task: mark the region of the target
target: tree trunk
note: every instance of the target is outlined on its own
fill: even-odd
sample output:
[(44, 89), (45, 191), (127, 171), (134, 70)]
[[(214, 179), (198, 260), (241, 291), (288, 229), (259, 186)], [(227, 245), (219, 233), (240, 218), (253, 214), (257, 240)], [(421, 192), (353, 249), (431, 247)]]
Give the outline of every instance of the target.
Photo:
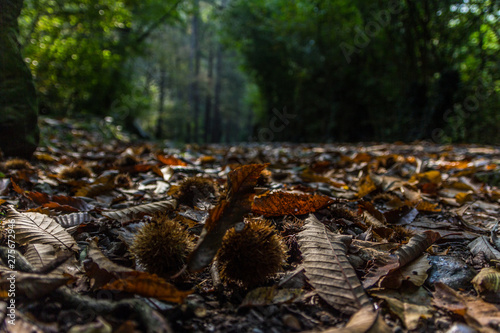
[(160, 69), (159, 96), (159, 100), (158, 117), (156, 127), (156, 138), (163, 138), (163, 134), (164, 112), (164, 104), (166, 89), (166, 70), (164, 61), (160, 61)]
[(213, 67), (213, 52), (212, 45), (209, 46), (208, 65), (208, 87), (205, 99), (205, 104), (204, 127), (204, 142), (206, 143), (210, 141), (212, 118), (211, 112), (212, 106), (212, 89)]
[(222, 120), (220, 109), (220, 103), (222, 79), (221, 80), (222, 70), (222, 66), (223, 58), (222, 47), (219, 42), (217, 47), (216, 58), (215, 79), (214, 102), (214, 113), (212, 127), (212, 142), (220, 142), (222, 134), (222, 128), (221, 124)]
[(0, 126), (0, 147), (6, 156), (16, 156), (26, 158), (30, 158), (38, 144), (39, 134), (37, 123), (38, 111), (38, 103), (31, 73), (23, 60), (18, 39), (19, 29), (17, 20), (20, 14), (23, 4), (23, 0), (0, 0)]
[(193, 4), (194, 10), (192, 21), (191, 52), (190, 55), (190, 66), (192, 75), (191, 79), (190, 94), (190, 102), (193, 118), (194, 125), (193, 130), (192, 137), (194, 142), (199, 142), (199, 99), (199, 87), (198, 82), (200, 67), (199, 35), (199, 0), (193, 0)]

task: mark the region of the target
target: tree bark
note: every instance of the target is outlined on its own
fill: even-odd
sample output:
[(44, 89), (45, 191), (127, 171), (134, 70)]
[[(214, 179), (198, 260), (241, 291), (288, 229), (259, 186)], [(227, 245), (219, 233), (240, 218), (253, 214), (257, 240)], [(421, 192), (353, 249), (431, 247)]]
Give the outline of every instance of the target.
[(16, 156), (29, 159), (37, 146), (39, 139), (39, 132), (37, 123), (38, 113), (38, 103), (32, 76), (30, 71), (23, 60), (18, 40), (19, 28), (17, 20), (20, 14), (23, 4), (23, 0), (0, 0), (0, 126), (0, 147), (6, 156)]
[(163, 138), (164, 113), (164, 105), (166, 89), (166, 70), (164, 61), (160, 61), (160, 71), (159, 76), (160, 74), (159, 91), (159, 98), (158, 117), (156, 127), (156, 138)]
[(198, 78), (199, 80), (200, 62), (199, 37), (199, 0), (193, 0), (194, 11), (192, 21), (191, 51), (190, 56), (190, 64), (192, 76), (191, 78), (190, 97), (190, 103), (192, 111), (194, 125), (193, 128), (193, 136), (192, 138), (194, 142), (199, 142), (199, 105), (200, 103)]
[(212, 120), (212, 89), (213, 67), (213, 54), (212, 45), (209, 46), (208, 65), (208, 87), (205, 99), (205, 104), (204, 127), (204, 142), (206, 143), (210, 141), (211, 128)]

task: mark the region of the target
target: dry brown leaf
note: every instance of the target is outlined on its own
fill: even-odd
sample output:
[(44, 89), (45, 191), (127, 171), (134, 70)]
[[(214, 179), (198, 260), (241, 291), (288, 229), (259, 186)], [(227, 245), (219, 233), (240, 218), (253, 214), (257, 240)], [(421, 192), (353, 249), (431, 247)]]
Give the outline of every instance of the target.
[[(389, 333), (393, 332), (392, 330), (385, 322), (382, 315), (379, 310), (375, 310), (370, 306), (365, 306), (353, 315), (348, 322), (345, 327), (341, 328), (332, 328), (320, 332), (323, 333)], [(315, 333), (320, 331), (309, 331), (303, 333)]]
[(143, 272), (134, 271), (123, 274), (123, 278), (113, 281), (102, 287), (101, 289), (122, 291), (146, 297), (150, 297), (169, 302), (178, 303), (182, 303), (187, 296), (193, 292), (191, 291), (181, 291), (171, 284), (154, 274)]
[(89, 245), (88, 250), (87, 259), (84, 263), (85, 272), (90, 279), (90, 284), (92, 288), (98, 288), (106, 284), (112, 280), (120, 278), (125, 273), (133, 271), (131, 268), (121, 266), (113, 262), (104, 255), (99, 248), (96, 240), (92, 240)]
[(486, 301), (494, 303), (500, 303), (500, 270), (492, 267), (488, 267), (482, 269), (474, 278), (471, 282), (478, 294), (482, 296)]
[(50, 198), (48, 194), (34, 191), (32, 192), (30, 192), (26, 193), (26, 196), (38, 205), (41, 205), (49, 202), (50, 200)]
[(232, 171), (228, 175), (228, 180), (227, 185), (228, 191), (225, 197), (220, 200), (219, 204), (210, 211), (201, 236), (195, 249), (188, 259), (188, 263), (187, 268), (191, 271), (198, 271), (209, 265), (212, 260), (215, 256), (222, 243), (222, 240), (227, 230), (239, 222), (243, 222), (243, 217), (250, 212), (251, 200), (254, 194), (254, 188), (261, 173), (267, 166), (267, 164), (252, 164), (242, 166)]
[(90, 214), (87, 212), (77, 212), (79, 213), (74, 213), (62, 215), (54, 217), (54, 220), (58, 223), (64, 228), (69, 228), (78, 226), (82, 224), (90, 222), (92, 218)]
[(413, 290), (407, 289), (400, 291), (387, 289), (380, 291), (372, 292), (371, 295), (386, 300), (392, 312), (398, 316), (403, 322), (408, 330), (412, 330), (417, 329), (419, 322), (421, 318), (427, 319), (432, 317), (434, 310), (431, 306), (431, 299), (427, 291), (422, 287)]
[(0, 277), (0, 293), (7, 291), (9, 291), (12, 279), (13, 276), (15, 280), (15, 289), (16, 297), (21, 296), (25, 296), (30, 299), (39, 299), (49, 294), (60, 287), (68, 283), (72, 278), (68, 276), (53, 276), (45, 274), (19, 272), (17, 271), (4, 274)]
[(348, 247), (351, 242), (351, 237), (343, 235), (336, 235), (330, 232), (315, 216), (311, 215), (305, 220), (304, 229), (298, 235), (300, 248), (304, 259), (303, 264), (306, 276), (321, 298), (331, 305), (334, 308), (342, 312), (352, 314), (371, 303), (346, 255)]
[(158, 160), (165, 165), (174, 166), (187, 166), (188, 164), (180, 159), (173, 156), (158, 154), (157, 157)]
[(15, 238), (16, 242), (22, 245), (32, 243), (50, 244), (75, 251), (78, 249), (75, 241), (67, 231), (51, 218), (45, 215), (37, 213), (18, 213), (11, 205), (7, 209), (8, 214), (7, 214), (6, 219), (14, 222)]
[(428, 257), (425, 253), (424, 255), (413, 261), (400, 269), (401, 275), (403, 280), (411, 282), (414, 286), (422, 286), (426, 280), (428, 276), (427, 272), (431, 267), (431, 266), (428, 260)]
[(364, 288), (368, 288), (372, 287), (378, 283), (381, 286), (393, 288), (399, 288), (403, 280), (403, 276), (399, 268), (403, 267), (417, 258), (429, 247), (440, 238), (440, 234), (433, 231), (426, 231), (411, 238), (408, 244), (405, 245), (398, 249), (395, 253), (384, 260), (377, 262), (375, 266), (371, 269), (364, 279), (363, 284)]
[(370, 175), (367, 175), (359, 180), (359, 189), (357, 194), (358, 198), (362, 198), (377, 189), (377, 187), (371, 178)]
[(433, 203), (426, 201), (421, 201), (417, 204), (416, 209), (420, 212), (429, 212), (431, 213), (436, 212), (440, 212), (441, 210), (442, 209), (438, 208), (439, 204), (437, 203)]
[(166, 200), (140, 205), (134, 206), (120, 210), (105, 212), (101, 213), (105, 216), (111, 219), (117, 220), (122, 222), (130, 220), (140, 216), (147, 215), (151, 215), (155, 213), (161, 212), (170, 211), (176, 208), (177, 204), (176, 200)]
[(500, 304), (493, 304), (486, 302), (479, 298), (471, 296), (463, 295), (442, 283), (436, 283), (435, 285), (436, 291), (434, 292), (433, 305), (440, 307), (464, 317), (468, 325), (480, 332), (489, 333), (497, 332), (497, 329), (500, 324)]
[(256, 214), (265, 216), (266, 217), (288, 215), (302, 215), (314, 212), (331, 204), (334, 200), (331, 198), (323, 195), (295, 193), (289, 192), (278, 191), (256, 197), (255, 198), (252, 207), (252, 212)]
[(455, 195), (456, 202), (461, 205), (474, 200), (473, 193), (471, 192), (460, 192)]
[(437, 307), (447, 310), (460, 315), (465, 315), (467, 309), (466, 300), (454, 290), (450, 287), (443, 283), (438, 282), (434, 284), (435, 290), (433, 297), (432, 304)]
[(497, 250), (489, 241), (488, 237), (484, 236), (480, 236), (470, 243), (469, 243), (468, 247), (473, 255), (477, 255), (479, 252), (483, 252), (485, 256), (488, 261), (495, 259), (496, 260), (500, 260), (500, 251)]
[(71, 206), (67, 205), (62, 205), (56, 202), (48, 202), (50, 203), (43, 204), (42, 207), (50, 209), (54, 211), (56, 211), (66, 213), (71, 213), (78, 212), (79, 210)]
[(29, 244), (26, 249), (24, 256), (33, 267), (36, 270), (40, 269), (48, 264), (57, 257), (53, 246), (48, 244)]

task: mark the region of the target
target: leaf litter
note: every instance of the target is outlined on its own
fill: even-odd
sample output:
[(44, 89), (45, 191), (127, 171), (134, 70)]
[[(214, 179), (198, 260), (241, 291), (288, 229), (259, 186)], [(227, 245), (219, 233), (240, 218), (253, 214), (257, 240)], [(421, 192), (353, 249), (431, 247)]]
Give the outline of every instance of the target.
[[(16, 276), (16, 309), (17, 327), (40, 332), (88, 332), (99, 326), (102, 332), (321, 332), (445, 332), (459, 324), (483, 333), (500, 330), (500, 255), (498, 227), (500, 216), (500, 190), (492, 180), (500, 171), (500, 148), (476, 146), (444, 146), (425, 143), (336, 145), (332, 144), (190, 145), (180, 148), (120, 141), (104, 141), (92, 132), (77, 142), (63, 142), (53, 136), (46, 147), (39, 148), (32, 163), (2, 161), (0, 171), (5, 177), (1, 179), (2, 240), (0, 246), (0, 305), (3, 331), (16, 332), (8, 323), (10, 273)], [(144, 226), (168, 219), (197, 243), (185, 257), (178, 257), (184, 265), (175, 272), (158, 275), (149, 272), (133, 254), (136, 237)], [(455, 258), (474, 272), (474, 279), (461, 279), (457, 274), (454, 289), (441, 282), (437, 272), (447, 267), (433, 267), (428, 257)], [(224, 249), (224, 277), (233, 266), (245, 274), (258, 274), (259, 268), (245, 259), (254, 256), (273, 269), (251, 280), (258, 284), (240, 284), (221, 277), (219, 257)], [(262, 253), (285, 246), (284, 262), (273, 266), (264, 261), (275, 253)], [(247, 236), (230, 245), (225, 234), (237, 235), (245, 230)], [(163, 246), (152, 242), (150, 252), (155, 257)], [(265, 246), (266, 236), (283, 245)], [(257, 243), (251, 243), (252, 233), (259, 236)]]

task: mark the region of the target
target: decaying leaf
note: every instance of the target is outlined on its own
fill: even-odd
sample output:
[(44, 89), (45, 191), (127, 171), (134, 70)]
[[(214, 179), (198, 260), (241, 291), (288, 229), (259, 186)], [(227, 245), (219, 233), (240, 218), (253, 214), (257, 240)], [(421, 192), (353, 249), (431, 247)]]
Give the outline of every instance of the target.
[(358, 198), (362, 198), (377, 189), (377, 187), (370, 176), (371, 175), (366, 175), (366, 176), (360, 179), (359, 183)]
[(357, 277), (356, 273), (347, 258), (347, 249), (351, 241), (351, 236), (336, 235), (332, 233), (314, 216), (310, 215), (306, 220), (303, 231), (298, 234), (300, 247), (304, 260), (303, 264), (305, 269), (306, 276), (321, 298), (322, 298), (334, 308), (342, 312), (352, 314), (356, 312), (364, 306), (370, 305), (370, 301)]
[(405, 266), (417, 258), (429, 247), (440, 238), (440, 234), (433, 231), (426, 231), (421, 234), (415, 236), (410, 239), (409, 243), (400, 248), (392, 255), (376, 264), (369, 272), (366, 276), (362, 286), (367, 289), (377, 284), (377, 283), (382, 286), (398, 289), (404, 279), (404, 277), (399, 269)]
[(490, 333), (497, 332), (498, 327), (500, 324), (500, 304), (493, 304), (476, 297), (461, 294), (444, 284), (440, 283), (436, 283), (435, 286), (436, 290), (434, 293), (433, 304), (437, 307), (442, 308), (464, 317), (468, 325), (480, 332), (485, 332)]
[(77, 246), (75, 240), (55, 221), (51, 218), (45, 215), (37, 213), (18, 213), (11, 205), (7, 209), (8, 214), (6, 218), (14, 221), (15, 241), (20, 244), (37, 243), (55, 245), (64, 248), (76, 250)]
[(92, 218), (90, 214), (87, 212), (76, 212), (78, 213), (74, 213), (62, 215), (54, 217), (54, 220), (58, 223), (64, 228), (69, 228), (78, 226), (82, 224), (90, 222)]
[(483, 252), (485, 256), (488, 261), (495, 259), (496, 260), (500, 260), (500, 251), (497, 250), (489, 241), (488, 237), (484, 236), (480, 236), (470, 243), (469, 243), (468, 247), (473, 255), (477, 255), (479, 252)]
[(0, 293), (8, 292), (13, 278), (15, 282), (15, 292), (17, 296), (25, 296), (30, 299), (38, 299), (49, 294), (55, 290), (71, 281), (73, 277), (65, 276), (53, 276), (45, 274), (41, 274), (20, 272), (11, 272), (7, 274), (3, 274), (0, 278)]
[(486, 301), (496, 303), (500, 303), (500, 270), (495, 268), (489, 267), (488, 268), (484, 268), (476, 275), (472, 281), (472, 283), (477, 293), (481, 295)]
[(418, 257), (428, 248), (438, 240), (442, 237), (440, 235), (438, 232), (430, 231), (426, 231), (413, 237), (412, 237), (408, 243), (397, 250), (395, 254), (398, 258), (401, 266), (404, 266)]
[(151, 274), (144, 272), (133, 271), (125, 274), (123, 278), (113, 281), (103, 287), (101, 289), (122, 291), (146, 297), (153, 297), (160, 300), (176, 303), (182, 303), (187, 296), (193, 292), (191, 291), (180, 291), (171, 284), (154, 274)]
[(228, 180), (227, 185), (228, 191), (223, 199), (211, 210), (199, 241), (195, 249), (189, 257), (187, 268), (191, 271), (198, 271), (209, 265), (212, 260), (215, 256), (222, 243), (222, 240), (227, 230), (239, 222), (243, 221), (243, 217), (250, 212), (251, 199), (253, 198), (253, 190), (262, 171), (266, 168), (267, 164), (253, 164), (240, 167), (232, 171), (228, 175)]
[(460, 295), (454, 290), (450, 287), (443, 283), (438, 282), (434, 284), (435, 290), (433, 294), (432, 304), (437, 307), (445, 309), (459, 315), (465, 315), (467, 308), (466, 302), (465, 298)]
[(140, 205), (134, 206), (127, 208), (119, 210), (107, 212), (103, 212), (103, 215), (111, 219), (114, 219), (120, 221), (127, 221), (132, 219), (138, 216), (148, 214), (150, 215), (158, 212), (162, 212), (169, 211), (176, 208), (177, 204), (176, 200), (166, 200)]
[[(375, 310), (372, 306), (364, 306), (353, 315), (348, 322), (345, 327), (341, 328), (334, 328), (321, 331), (323, 333), (389, 333), (393, 332), (391, 328), (386, 324), (379, 310)], [(305, 333), (319, 333), (319, 331), (309, 331)]]
[(401, 275), (402, 280), (408, 281), (412, 283), (413, 285), (418, 286), (422, 286), (426, 280), (428, 276), (427, 272), (431, 267), (431, 266), (428, 260), (428, 255), (425, 254), (414, 260), (405, 266), (400, 269)]
[(40, 269), (48, 264), (57, 257), (53, 246), (48, 244), (29, 244), (26, 249), (26, 253), (24, 255), (26, 259), (32, 265), (35, 270)]
[(91, 259), (84, 262), (85, 270), (90, 279), (90, 284), (92, 288), (99, 288), (114, 279), (118, 279), (123, 273), (127, 273), (133, 271), (131, 268), (121, 266), (113, 262), (104, 255), (98, 246), (96, 240), (92, 240), (89, 245), (88, 250), (87, 258)]
[(288, 215), (302, 215), (311, 213), (327, 206), (333, 202), (332, 198), (323, 195), (313, 194), (292, 193), (290, 192), (276, 191), (269, 194), (262, 195), (255, 198), (252, 207), (252, 212), (256, 214), (265, 216), (266, 217)]
[(409, 330), (413, 330), (417, 328), (419, 323), (420, 318), (430, 318), (434, 312), (434, 310), (431, 306), (431, 298), (427, 291), (422, 287), (413, 290), (407, 289), (399, 291), (389, 289), (380, 291), (372, 292), (371, 295), (386, 300), (392, 312), (396, 314), (404, 323)]

